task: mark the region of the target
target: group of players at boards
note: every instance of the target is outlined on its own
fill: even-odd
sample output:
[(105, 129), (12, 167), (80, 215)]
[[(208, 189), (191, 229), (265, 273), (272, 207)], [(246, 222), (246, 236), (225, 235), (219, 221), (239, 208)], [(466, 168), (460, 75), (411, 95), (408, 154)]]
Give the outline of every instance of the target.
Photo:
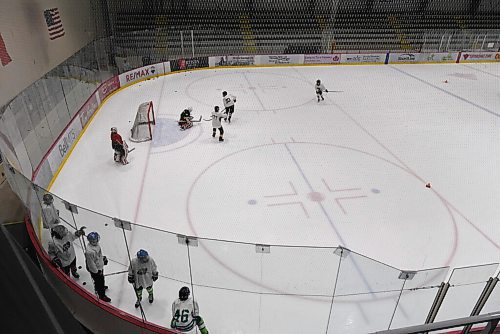
[[(223, 119), (229, 123), (231, 123), (231, 119), (234, 112), (234, 106), (236, 101), (236, 97), (232, 95), (228, 95), (227, 91), (223, 91), (222, 93), (224, 109), (220, 110), (219, 106), (215, 106), (214, 110), (211, 114), (211, 118), (204, 121), (212, 121), (212, 129), (213, 127), (212, 137), (215, 137), (218, 129), (219, 131), (219, 141), (224, 141), (223, 134), (224, 136), (224, 130), (222, 126), (221, 120)], [(193, 122), (201, 122), (201, 115), (199, 120), (194, 120), (194, 118), (191, 114), (192, 112), (192, 108), (188, 106), (181, 114), (179, 119), (178, 124), (181, 130), (185, 130), (190, 128), (193, 126)]]
[[(103, 254), (100, 244), (100, 234), (95, 231), (86, 234), (84, 226), (72, 233), (68, 229), (61, 221), (65, 222), (59, 215), (59, 211), (54, 207), (52, 194), (44, 194), (42, 207), (43, 223), (44, 228), (50, 230), (51, 239), (48, 244), (48, 252), (53, 264), (68, 276), (72, 275), (75, 279), (79, 279), (80, 275), (77, 270), (75, 249), (73, 245), (74, 241), (86, 235), (88, 243), (84, 247), (86, 267), (93, 281), (95, 291), (100, 300), (107, 302), (112, 302), (106, 294), (108, 287), (105, 283), (104, 268), (108, 263), (108, 259)], [(144, 288), (148, 293), (148, 301), (151, 305), (154, 301), (153, 290), (153, 283), (158, 279), (159, 275), (155, 261), (146, 250), (141, 249), (131, 261), (128, 270), (128, 282), (133, 286), (136, 297), (135, 308), (141, 307), (142, 297)], [(184, 285), (179, 291), (179, 298), (172, 303), (172, 311), (171, 328), (187, 333), (194, 333), (197, 326), (201, 334), (208, 334), (204, 321), (199, 314), (199, 305), (190, 295), (190, 289)]]

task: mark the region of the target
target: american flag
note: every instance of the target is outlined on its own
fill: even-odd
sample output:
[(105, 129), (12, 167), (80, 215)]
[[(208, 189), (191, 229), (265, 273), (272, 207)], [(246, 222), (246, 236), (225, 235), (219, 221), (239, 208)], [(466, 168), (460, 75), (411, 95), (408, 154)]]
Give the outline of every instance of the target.
[(44, 15), (46, 22), (49, 34), (49, 38), (52, 40), (56, 39), (60, 37), (64, 36), (65, 33), (64, 30), (60, 16), (59, 11), (57, 8), (51, 8), (53, 9), (48, 9), (44, 11)]
[(12, 61), (11, 57), (9, 55), (2, 37), (0, 34), (0, 59), (2, 66), (6, 66), (8, 64)]

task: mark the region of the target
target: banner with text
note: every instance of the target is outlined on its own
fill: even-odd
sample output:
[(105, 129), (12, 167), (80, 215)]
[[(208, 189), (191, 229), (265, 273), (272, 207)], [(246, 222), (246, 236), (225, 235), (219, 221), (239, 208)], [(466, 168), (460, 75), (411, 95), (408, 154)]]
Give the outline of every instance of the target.
[(439, 53), (422, 53), (420, 57), (420, 62), (431, 62), (450, 63), (454, 63), (457, 61), (458, 57), (458, 52), (443, 52)]
[(97, 96), (97, 92), (94, 92), (89, 98), (86, 102), (81, 108), (78, 113), (80, 121), (82, 128), (85, 127), (85, 126), (90, 118), (94, 113), (97, 109), (99, 105), (99, 101)]
[(115, 76), (111, 78), (102, 83), (98, 88), (98, 97), (100, 101), (100, 103), (110, 94), (116, 90), (120, 87), (120, 81), (118, 76)]
[(209, 57), (209, 66), (211, 67), (226, 66), (251, 66), (255, 64), (255, 59), (253, 55), (244, 55), (240, 56), (227, 56)]
[(298, 64), (304, 64), (304, 54), (291, 54), (289, 55), (255, 55), (255, 65), (277, 65)]
[(82, 130), (82, 126), (80, 121), (78, 117), (74, 117), (71, 122), (60, 136), (53, 145), (50, 153), (47, 157), (52, 173), (56, 172), (64, 158), (69, 151), (71, 147)]
[(304, 64), (339, 64), (341, 60), (341, 54), (308, 54), (304, 55)]
[(340, 60), (341, 63), (352, 64), (361, 64), (374, 63), (381, 64), (385, 63), (385, 61), (387, 54), (382, 54), (378, 53), (370, 54), (372, 53), (368, 54), (342, 54), (341, 61)]
[(476, 62), (495, 61), (500, 61), (500, 52), (462, 52), (460, 56), (459, 62)]
[(120, 87), (131, 84), (144, 79), (155, 77), (161, 75), (165, 73), (164, 68), (164, 63), (157, 63), (159, 64), (150, 65), (142, 67), (123, 73), (119, 75), (119, 79)]
[(170, 61), (171, 72), (172, 71), (185, 70), (199, 68), (208, 67), (209, 65), (209, 58), (207, 57), (195, 57), (197, 58), (181, 59)]

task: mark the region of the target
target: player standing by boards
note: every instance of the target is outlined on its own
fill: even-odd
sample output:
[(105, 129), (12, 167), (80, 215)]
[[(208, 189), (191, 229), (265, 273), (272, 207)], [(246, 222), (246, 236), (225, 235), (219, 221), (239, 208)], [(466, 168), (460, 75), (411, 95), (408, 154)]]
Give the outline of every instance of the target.
[(112, 147), (115, 151), (114, 158), (115, 162), (120, 162), (125, 165), (128, 164), (127, 158), (128, 152), (128, 147), (126, 143), (118, 133), (116, 127), (112, 127), (111, 130), (111, 135)]
[(228, 95), (227, 91), (223, 91), (222, 93), (223, 99), (223, 104), (225, 108), (225, 114), (229, 115), (228, 116), (227, 120), (230, 124), (232, 115), (234, 112), (234, 104), (236, 101), (236, 97), (232, 95)]
[(153, 303), (154, 299), (153, 294), (153, 282), (158, 279), (158, 273), (156, 264), (152, 257), (151, 258), (146, 250), (140, 249), (137, 253), (137, 258), (132, 259), (128, 270), (128, 282), (133, 284), (137, 299), (134, 307), (138, 308), (141, 304), (143, 289), (145, 288), (148, 293), (148, 299), (149, 303)]
[(208, 331), (201, 316), (199, 316), (199, 307), (197, 302), (190, 297), (190, 291), (188, 287), (184, 286), (179, 291), (179, 298), (172, 303), (172, 314), (171, 327), (185, 333), (195, 333), (196, 331), (195, 325), (197, 326), (201, 334), (208, 334)]
[(86, 234), (84, 231), (85, 227), (83, 227), (71, 234), (64, 225), (58, 225), (52, 227), (51, 232), (52, 240), (48, 244), (48, 252), (54, 264), (58, 267), (68, 276), (72, 274), (74, 278), (78, 279), (80, 276), (77, 271), (76, 258), (75, 250), (73, 245), (73, 241)]
[(48, 193), (43, 195), (43, 200), (42, 211), (43, 217), (42, 224), (43, 222), (43, 227), (47, 229), (50, 229), (59, 224), (59, 210), (56, 210), (53, 203), (53, 196)]
[(317, 102), (320, 102), (320, 97), (322, 101), (324, 98), (322, 94), (324, 92), (328, 92), (328, 91), (323, 84), (322, 84), (320, 79), (316, 80), (315, 89), (317, 97)]
[(219, 111), (219, 106), (215, 106), (213, 111), (211, 115), (212, 115), (212, 124), (213, 130), (212, 137), (216, 137), (216, 131), (218, 128), (219, 132), (219, 141), (221, 142), (225, 140), (223, 138), (224, 130), (222, 126), (221, 121), (222, 118), (227, 119), (228, 116), (223, 113)]
[(108, 264), (107, 257), (102, 255), (102, 251), (99, 243), (100, 237), (97, 232), (92, 232), (87, 235), (88, 243), (85, 252), (86, 264), (86, 268), (89, 272), (93, 280), (95, 290), (99, 298), (100, 299), (106, 302), (110, 302), (111, 300), (105, 293), (106, 289), (108, 288), (105, 284), (105, 278), (103, 272), (104, 266)]

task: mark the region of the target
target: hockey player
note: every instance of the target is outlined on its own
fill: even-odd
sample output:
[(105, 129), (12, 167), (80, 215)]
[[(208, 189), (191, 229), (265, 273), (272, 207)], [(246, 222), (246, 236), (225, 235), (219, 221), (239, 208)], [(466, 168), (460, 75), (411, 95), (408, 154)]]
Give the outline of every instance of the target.
[(315, 89), (317, 97), (317, 101), (320, 102), (320, 97), (322, 101), (324, 98), (322, 94), (324, 92), (328, 92), (328, 91), (325, 87), (321, 82), (322, 81), (318, 79), (316, 82)]
[(151, 258), (146, 250), (141, 249), (137, 253), (137, 257), (132, 260), (128, 270), (128, 279), (129, 283), (133, 284), (136, 293), (137, 299), (135, 306), (137, 308), (139, 307), (142, 299), (142, 293), (144, 288), (146, 288), (148, 295), (148, 299), (149, 303), (153, 303), (154, 299), (153, 294), (153, 282), (158, 279), (158, 273), (155, 261)]
[(229, 115), (228, 116), (227, 120), (230, 124), (232, 115), (234, 112), (234, 104), (236, 101), (236, 96), (228, 95), (229, 94), (225, 91), (222, 92), (223, 100), (223, 104), (225, 108), (225, 114)]
[(184, 286), (179, 291), (179, 298), (172, 303), (172, 313), (171, 328), (187, 333), (196, 333), (195, 326), (197, 326), (201, 334), (208, 334), (208, 331), (201, 316), (199, 316), (199, 307), (197, 302), (190, 297), (190, 291), (188, 287)]
[(225, 140), (223, 138), (224, 130), (222, 126), (221, 121), (222, 118), (227, 119), (228, 116), (223, 113), (219, 111), (219, 106), (215, 106), (213, 111), (211, 115), (212, 117), (212, 124), (213, 130), (212, 137), (216, 137), (216, 131), (218, 128), (219, 132), (219, 141), (221, 142)]
[(192, 127), (193, 125), (192, 121), (193, 117), (191, 116), (192, 108), (193, 107), (189, 107), (183, 111), (180, 116), (179, 122), (178, 123), (181, 128), (181, 130), (185, 130)]
[(51, 229), (52, 241), (49, 241), (48, 248), (48, 253), (51, 257), (54, 264), (62, 269), (65, 274), (69, 276), (70, 271), (74, 278), (78, 279), (81, 276), (77, 273), (76, 260), (76, 253), (72, 242), (85, 234), (84, 230), (86, 227), (82, 227), (73, 233), (69, 233), (68, 229), (63, 225), (56, 225)]
[(50, 229), (59, 224), (59, 211), (55, 209), (53, 202), (53, 197), (52, 195), (47, 193), (43, 195), (42, 213), (43, 215), (43, 227), (47, 229)]
[(127, 158), (128, 154), (128, 147), (126, 143), (118, 133), (116, 127), (112, 127), (111, 130), (111, 137), (112, 147), (115, 151), (114, 158), (115, 162), (120, 162), (125, 165), (128, 164)]
[(111, 300), (105, 293), (107, 286), (105, 286), (105, 280), (104, 276), (103, 271), (104, 266), (108, 264), (107, 257), (102, 255), (102, 251), (99, 243), (100, 237), (97, 232), (92, 232), (87, 235), (88, 242), (85, 253), (86, 263), (86, 267), (90, 274), (92, 278), (94, 283), (94, 287), (97, 294), (100, 299), (106, 302), (110, 302)]

